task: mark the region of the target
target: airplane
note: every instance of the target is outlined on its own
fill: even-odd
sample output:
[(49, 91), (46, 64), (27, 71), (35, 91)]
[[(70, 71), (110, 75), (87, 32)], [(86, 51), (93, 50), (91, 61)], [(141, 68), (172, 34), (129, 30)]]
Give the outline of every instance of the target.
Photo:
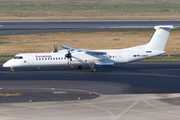
[(60, 46), (65, 49), (61, 50), (57, 50), (57, 46), (54, 46), (54, 51), (47, 53), (23, 53), (15, 55), (14, 57), (3, 64), (3, 67), (10, 67), (10, 71), (14, 71), (14, 68), (23, 67), (36, 67), (59, 66), (68, 65), (72, 67), (77, 65), (77, 69), (81, 70), (83, 65), (89, 65), (91, 69), (92, 72), (96, 72), (95, 65), (114, 65), (128, 63), (140, 60), (149, 58), (150, 57), (158, 56), (167, 52), (164, 49), (171, 29), (173, 29), (173, 25), (160, 25), (154, 27), (155, 31), (153, 35), (147, 44), (142, 45), (123, 49), (98, 50), (78, 49), (63, 45)]

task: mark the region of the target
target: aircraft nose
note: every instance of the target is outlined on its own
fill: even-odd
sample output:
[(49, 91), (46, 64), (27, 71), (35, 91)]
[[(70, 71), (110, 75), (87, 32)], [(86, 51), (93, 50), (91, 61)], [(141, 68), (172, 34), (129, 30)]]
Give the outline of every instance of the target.
[(1, 66), (6, 67), (11, 67), (11, 65), (9, 61), (7, 62), (6, 62)]

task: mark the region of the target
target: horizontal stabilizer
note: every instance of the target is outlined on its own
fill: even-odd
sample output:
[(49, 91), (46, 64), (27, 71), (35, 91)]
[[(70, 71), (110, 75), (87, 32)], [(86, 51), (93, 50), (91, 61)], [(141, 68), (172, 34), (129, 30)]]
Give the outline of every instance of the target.
[(154, 29), (173, 29), (173, 25), (161, 25), (159, 26), (155, 26)]

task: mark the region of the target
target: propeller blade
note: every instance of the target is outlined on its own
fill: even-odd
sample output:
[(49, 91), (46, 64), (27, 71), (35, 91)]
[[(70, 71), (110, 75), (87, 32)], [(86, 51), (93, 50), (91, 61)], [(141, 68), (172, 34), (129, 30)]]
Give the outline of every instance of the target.
[(69, 57), (68, 60), (67, 65), (69, 65)]
[(68, 53), (69, 55), (70, 53), (70, 48), (67, 49)]
[(74, 68), (73, 67), (71, 63), (71, 60), (69, 61), (70, 63), (70, 67)]
[(65, 54), (65, 56), (68, 60), (67, 64), (71, 66), (73, 69), (72, 63), (71, 65), (72, 57), (71, 53), (70, 52), (71, 50), (68, 46), (67, 50), (67, 54)]
[(52, 52), (59, 52), (57, 50), (57, 46), (55, 44), (54, 47), (54, 51)]

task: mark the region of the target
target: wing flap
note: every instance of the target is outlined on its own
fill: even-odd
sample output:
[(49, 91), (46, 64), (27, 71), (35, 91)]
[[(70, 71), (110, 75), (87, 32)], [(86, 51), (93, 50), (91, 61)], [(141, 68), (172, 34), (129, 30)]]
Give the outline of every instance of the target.
[(94, 51), (88, 50), (86, 51), (85, 52), (85, 53), (90, 54), (106, 54), (106, 52)]
[(94, 63), (97, 65), (114, 65), (114, 63)]
[(69, 46), (61, 45), (62, 48), (66, 49), (70, 49), (71, 51), (76, 50), (78, 51), (76, 52), (85, 52), (87, 54), (95, 54), (99, 55), (102, 54), (106, 54), (106, 52), (97, 51), (85, 49), (77, 49)]

